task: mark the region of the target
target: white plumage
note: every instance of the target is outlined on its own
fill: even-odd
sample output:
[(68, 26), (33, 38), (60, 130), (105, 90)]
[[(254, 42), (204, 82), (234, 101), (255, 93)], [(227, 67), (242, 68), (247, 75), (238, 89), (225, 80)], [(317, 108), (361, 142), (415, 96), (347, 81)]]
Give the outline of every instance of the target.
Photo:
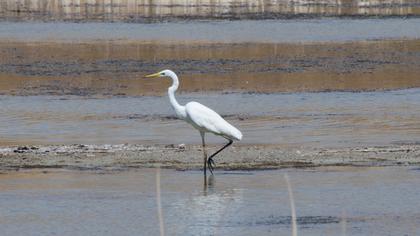
[(225, 137), (226, 139), (237, 140), (242, 140), (242, 133), (236, 128), (230, 124), (214, 111), (211, 109), (197, 102), (190, 102), (186, 104), (186, 121), (192, 125), (197, 129), (201, 131), (208, 132)]
[[(171, 70), (165, 70), (160, 72), (146, 76), (147, 77), (169, 77), (173, 80), (172, 86), (168, 88), (168, 94), (170, 102), (176, 113), (177, 117), (184, 120), (190, 124), (200, 132), (202, 140), (204, 159), (204, 173), (206, 176), (206, 164), (209, 164), (209, 169), (212, 173), (214, 162), (212, 158), (225, 148), (232, 144), (233, 140), (237, 140), (238, 141), (242, 139), (242, 133), (236, 128), (230, 124), (217, 113), (211, 109), (197, 102), (190, 102), (183, 106), (178, 103), (175, 97), (175, 92), (178, 88), (179, 82), (177, 75)], [(229, 143), (213, 154), (207, 159), (204, 136), (206, 132), (209, 132), (223, 137), (229, 140)]]

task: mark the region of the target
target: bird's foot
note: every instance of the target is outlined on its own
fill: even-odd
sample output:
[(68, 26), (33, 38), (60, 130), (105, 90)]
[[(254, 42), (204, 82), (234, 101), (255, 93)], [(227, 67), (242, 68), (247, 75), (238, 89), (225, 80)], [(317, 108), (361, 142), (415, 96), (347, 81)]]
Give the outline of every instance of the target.
[(211, 174), (213, 174), (213, 172), (215, 164), (214, 160), (213, 160), (211, 156), (210, 158), (208, 158), (207, 162), (209, 170), (210, 170)]

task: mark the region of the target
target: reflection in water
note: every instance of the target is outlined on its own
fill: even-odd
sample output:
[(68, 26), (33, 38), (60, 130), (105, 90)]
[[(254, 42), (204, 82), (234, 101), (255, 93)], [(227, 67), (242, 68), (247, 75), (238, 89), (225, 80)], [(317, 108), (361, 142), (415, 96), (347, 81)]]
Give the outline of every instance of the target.
[(270, 0), (266, 1), (224, 0), (211, 0), (179, 1), (175, 3), (171, 0), (48, 0), (44, 1), (32, 0), (3, 0), (0, 4), (0, 17), (8, 19), (24, 19), (29, 20), (34, 19), (67, 20), (121, 21), (134, 21), (157, 20), (172, 18), (276, 18), (292, 17), (294, 15), (331, 15), (335, 16), (362, 15), (418, 15), (420, 11), (420, 0), (323, 0), (319, 1), (305, 0)]
[(204, 190), (203, 192), (205, 196), (209, 194), (212, 194), (214, 190), (215, 184), (214, 175), (212, 174), (208, 176), (204, 176)]
[[(223, 225), (229, 211), (235, 210), (235, 205), (242, 203), (242, 190), (234, 188), (227, 188), (224, 186), (217, 187), (215, 184), (215, 180), (217, 173), (206, 177), (204, 185), (204, 191), (200, 194), (196, 194), (191, 198), (190, 198), (185, 201), (181, 201), (177, 204), (188, 206), (186, 209), (189, 216), (190, 222), (196, 221), (195, 224), (188, 225), (185, 230), (190, 235), (215, 235), (219, 234), (219, 227)], [(223, 178), (223, 176), (219, 176), (219, 178)]]
[[(286, 186), (283, 176), (287, 172), (293, 181), (298, 226), (300, 235), (324, 236), (328, 230), (329, 235), (342, 235), (341, 216), (345, 209), (348, 235), (366, 236), (377, 235), (417, 235), (420, 218), (418, 202), (420, 178), (420, 172), (409, 167), (366, 168), (356, 167), (330, 167), (324, 168), (265, 171), (251, 171), (249, 175), (241, 175), (234, 171), (216, 173), (217, 184), (204, 195), (202, 189), (202, 171), (185, 171), (161, 170), (161, 180), (162, 208), (165, 221), (165, 230), (168, 235), (227, 235), (232, 236), (255, 235), (290, 235), (291, 223), (289, 200)], [(76, 235), (159, 235), (154, 169), (140, 169), (133, 171), (94, 173), (96, 172), (56, 171), (52, 170), (12, 172), (0, 175), (0, 202), (1, 206), (0, 225), (3, 235), (49, 235), (71, 236)]]

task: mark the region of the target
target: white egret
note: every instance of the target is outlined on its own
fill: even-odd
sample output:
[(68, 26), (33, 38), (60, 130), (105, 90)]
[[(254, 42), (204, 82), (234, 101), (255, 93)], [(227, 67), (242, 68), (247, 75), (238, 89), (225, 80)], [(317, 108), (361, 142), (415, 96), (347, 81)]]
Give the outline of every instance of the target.
[[(170, 102), (178, 118), (185, 120), (186, 122), (190, 124), (199, 131), (201, 136), (204, 159), (204, 175), (206, 175), (207, 164), (211, 173), (213, 174), (214, 166), (213, 158), (224, 149), (232, 144), (234, 139), (238, 141), (242, 139), (242, 133), (236, 128), (230, 124), (217, 113), (211, 109), (197, 102), (192, 101), (183, 106), (178, 103), (175, 97), (175, 92), (178, 88), (179, 82), (177, 75), (171, 70), (164, 70), (157, 73), (145, 76), (148, 78), (159, 77), (170, 77), (172, 80), (172, 86), (168, 88), (168, 93)], [(205, 134), (206, 132), (221, 136), (228, 140), (227, 144), (213, 154), (208, 159), (207, 156), (205, 141)]]

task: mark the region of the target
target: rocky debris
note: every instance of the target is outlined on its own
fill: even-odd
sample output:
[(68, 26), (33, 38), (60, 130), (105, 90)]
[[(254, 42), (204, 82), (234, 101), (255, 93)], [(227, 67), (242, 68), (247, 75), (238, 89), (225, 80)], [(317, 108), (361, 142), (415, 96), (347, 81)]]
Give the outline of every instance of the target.
[(36, 147), (38, 146), (28, 146), (6, 147), (0, 148), (0, 154), (6, 155), (10, 155), (12, 153), (42, 154), (48, 153), (61, 154), (65, 153), (69, 154), (82, 153), (109, 153), (125, 151), (142, 151), (151, 150), (156, 147), (151, 146), (139, 145), (131, 145), (127, 144), (109, 145), (108, 144), (102, 145), (96, 145), (76, 144), (71, 145), (62, 145), (42, 146)]
[(178, 146), (178, 150), (182, 151), (186, 149), (186, 145), (182, 143), (183, 144), (179, 144)]
[(13, 152), (18, 153), (24, 153), (29, 152), (34, 150), (38, 150), (40, 148), (33, 146), (30, 147), (26, 146), (20, 146), (16, 148), (13, 151)]

